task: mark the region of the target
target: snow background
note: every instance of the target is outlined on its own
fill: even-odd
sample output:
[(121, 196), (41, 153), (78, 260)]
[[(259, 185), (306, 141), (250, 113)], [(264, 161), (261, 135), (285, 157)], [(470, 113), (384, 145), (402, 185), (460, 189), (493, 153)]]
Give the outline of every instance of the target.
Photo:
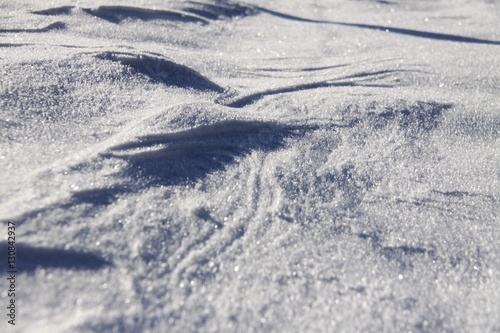
[[(500, 1), (469, 0), (407, 1), (325, 0), (300, 2), (250, 0), (246, 3), (171, 1), (0, 1), (0, 219), (16, 222), (19, 273), (17, 283), (17, 317), (15, 330), (2, 319), (3, 332), (500, 332), (500, 98)], [(5, 269), (1, 269), (0, 302), (7, 305)], [(6, 264), (6, 223), (2, 223), (2, 259)]]

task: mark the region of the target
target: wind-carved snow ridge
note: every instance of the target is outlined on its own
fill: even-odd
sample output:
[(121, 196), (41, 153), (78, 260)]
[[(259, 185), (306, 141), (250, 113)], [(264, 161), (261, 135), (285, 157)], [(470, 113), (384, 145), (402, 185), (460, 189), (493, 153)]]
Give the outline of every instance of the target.
[[(191, 23), (207, 24), (208, 22), (204, 19), (200, 17), (181, 12), (166, 10), (151, 9), (138, 7), (120, 6), (100, 6), (96, 8), (81, 8), (81, 10), (88, 14), (115, 24), (121, 23), (123, 20), (132, 19), (145, 21), (154, 20), (160, 20)], [(50, 8), (31, 12), (34, 14), (46, 16), (53, 16), (70, 15), (78, 7), (72, 6), (64, 6), (60, 7)]]
[(61, 6), (63, 7), (58, 7), (46, 9), (44, 10), (32, 11), (33, 14), (39, 15), (50, 16), (69, 15), (75, 7), (73, 6)]
[(415, 30), (395, 27), (391, 26), (371, 25), (358, 23), (336, 22), (330, 22), (333, 24), (358, 28), (364, 29), (375, 30), (383, 32), (393, 33), (434, 40), (457, 42), (466, 43), (482, 44), (491, 45), (500, 45), (500, 41), (491, 40), (457, 35), (424, 31)]
[[(213, 4), (191, 1), (186, 1), (189, 6), (183, 7), (181, 11), (153, 9), (140, 7), (122, 6), (100, 6), (96, 8), (80, 8), (86, 13), (107, 21), (113, 23), (118, 24), (125, 20), (129, 19), (145, 21), (156, 20), (160, 20), (185, 23), (195, 23), (203, 25), (207, 25), (211, 20), (230, 19), (254, 15), (258, 13), (258, 9), (251, 6), (223, 1), (217, 1)], [(78, 7), (72, 6), (63, 6), (36, 11), (32, 11), (33, 14), (48, 16), (53, 16), (70, 15)]]
[(65, 23), (63, 22), (55, 22), (45, 27), (36, 29), (20, 29), (22, 28), (14, 29), (0, 29), (0, 33), (16, 34), (19, 33), (45, 33), (58, 30), (62, 30), (66, 28), (67, 27)]
[[(307, 23), (328, 24), (352, 27), (406, 35), (416, 37), (437, 40), (456, 42), (495, 45), (500, 45), (500, 41), (484, 39), (459, 35), (409, 29), (392, 26), (374, 25), (361, 23), (310, 19), (284, 13), (258, 6), (247, 5), (224, 1), (217, 1), (213, 4), (193, 1), (187, 1), (190, 5), (179, 12), (164, 10), (156, 10), (138, 7), (116, 6), (101, 6), (95, 9), (89, 8), (81, 8), (87, 13), (113, 23), (119, 23), (126, 19), (153, 20), (164, 20), (184, 22), (197, 23), (204, 25), (208, 24), (210, 20), (217, 20), (222, 18), (229, 19), (263, 13), (283, 19)], [(74, 7), (68, 6), (64, 6), (37, 11), (33, 11), (34, 14), (52, 16), (65, 15), (69, 14)], [(25, 30), (18, 29), (14, 30), (0, 30), (0, 32), (43, 32), (51, 30), (64, 28), (63, 23), (59, 22), (43, 29)], [(390, 4), (388, 1), (383, 3)]]
[(31, 45), (29, 44), (12, 43), (0, 43), (0, 48), (17, 47), (21, 47)]
[(152, 20), (162, 20), (178, 22), (208, 24), (207, 21), (199, 17), (180, 12), (161, 10), (156, 10), (137, 7), (115, 6), (101, 6), (95, 9), (82, 9), (87, 13), (112, 23), (119, 23), (126, 19), (136, 19), (145, 21)]
[(95, 55), (99, 59), (117, 62), (129, 67), (136, 72), (143, 74), (150, 78), (155, 82), (166, 84), (183, 88), (189, 88), (202, 91), (211, 91), (221, 93), (225, 90), (222, 87), (211, 81), (194, 70), (186, 66), (178, 64), (172, 61), (157, 56), (119, 52), (108, 52)]
[[(366, 87), (389, 88), (395, 87), (393, 84), (381, 83), (377, 83), (376, 80), (380, 80), (397, 73), (406, 72), (399, 70), (382, 70), (384, 71), (368, 72), (363, 72), (334, 79), (290, 86), (268, 90), (251, 94), (231, 100), (227, 101), (228, 97), (224, 96), (217, 101), (224, 105), (235, 108), (241, 108), (257, 101), (267, 96), (313, 89), (331, 87)], [(329, 68), (336, 68), (334, 66)], [(370, 83), (374, 81), (376, 83)]]
[(315, 129), (315, 126), (290, 126), (267, 122), (230, 120), (173, 133), (143, 136), (134, 141), (117, 146), (112, 148), (110, 153), (103, 155), (109, 158), (113, 157), (123, 159), (129, 163), (125, 173), (133, 178), (144, 179), (150, 179), (150, 184), (165, 185), (173, 185), (196, 181), (211, 172), (225, 168), (229, 164), (235, 163), (236, 159), (250, 153), (255, 150), (268, 151), (276, 150), (283, 146), (286, 138), (299, 135), (305, 131)]
[(500, 41), (491, 40), (444, 33), (439, 33), (401, 28), (393, 26), (372, 25), (368, 24), (337, 21), (318, 20), (305, 18), (283, 13), (256, 6), (255, 8), (259, 11), (274, 16), (285, 19), (301, 22), (323, 24), (328, 24), (346, 26), (354, 27), (363, 29), (376, 30), (388, 33), (393, 33), (422, 38), (447, 41), (469, 43), (481, 44), (500, 45)]
[(193, 1), (186, 1), (191, 6), (182, 8), (187, 12), (192, 13), (210, 20), (225, 19), (229, 19), (245, 17), (258, 14), (259, 12), (258, 8), (240, 3), (226, 1), (217, 0), (213, 4)]

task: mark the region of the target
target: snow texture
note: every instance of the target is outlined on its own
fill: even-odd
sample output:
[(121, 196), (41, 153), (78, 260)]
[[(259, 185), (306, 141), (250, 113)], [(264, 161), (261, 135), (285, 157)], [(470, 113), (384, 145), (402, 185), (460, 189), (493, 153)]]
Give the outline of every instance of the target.
[[(181, 1), (56, 0), (48, 2), (2, 0), (0, 6), (0, 218), (2, 222), (0, 288), (3, 332), (500, 332), (500, 2), (496, 0), (377, 1), (357, 0), (264, 1), (228, 2), (219, 0)], [(15, 221), (18, 268), (16, 327), (7, 324), (7, 221)]]

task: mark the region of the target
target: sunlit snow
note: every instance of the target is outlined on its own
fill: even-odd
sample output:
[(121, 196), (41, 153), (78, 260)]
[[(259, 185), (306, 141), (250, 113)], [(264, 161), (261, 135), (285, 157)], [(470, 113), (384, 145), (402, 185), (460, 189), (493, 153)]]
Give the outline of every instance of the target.
[[(500, 0), (393, 0), (227, 1), (0, 0), (0, 234), (0, 278), (1, 332), (500, 332)], [(16, 223), (17, 274), (15, 327), (8, 323), (7, 220)]]

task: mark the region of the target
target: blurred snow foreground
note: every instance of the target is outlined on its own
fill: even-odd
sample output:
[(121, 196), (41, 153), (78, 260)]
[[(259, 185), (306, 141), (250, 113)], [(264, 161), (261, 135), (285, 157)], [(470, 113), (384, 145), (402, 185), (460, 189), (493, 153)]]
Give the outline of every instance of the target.
[[(16, 222), (17, 265), (16, 326), (9, 325), (3, 314), (1, 332), (500, 332), (500, 2), (495, 0), (421, 1), (318, 0), (301, 2), (252, 0), (244, 3), (217, 1), (60, 1), (4, 1), (0, 1), (0, 194), (2, 266), (7, 263), (7, 221)], [(4, 313), (9, 300), (7, 269), (1, 266), (0, 301)]]

